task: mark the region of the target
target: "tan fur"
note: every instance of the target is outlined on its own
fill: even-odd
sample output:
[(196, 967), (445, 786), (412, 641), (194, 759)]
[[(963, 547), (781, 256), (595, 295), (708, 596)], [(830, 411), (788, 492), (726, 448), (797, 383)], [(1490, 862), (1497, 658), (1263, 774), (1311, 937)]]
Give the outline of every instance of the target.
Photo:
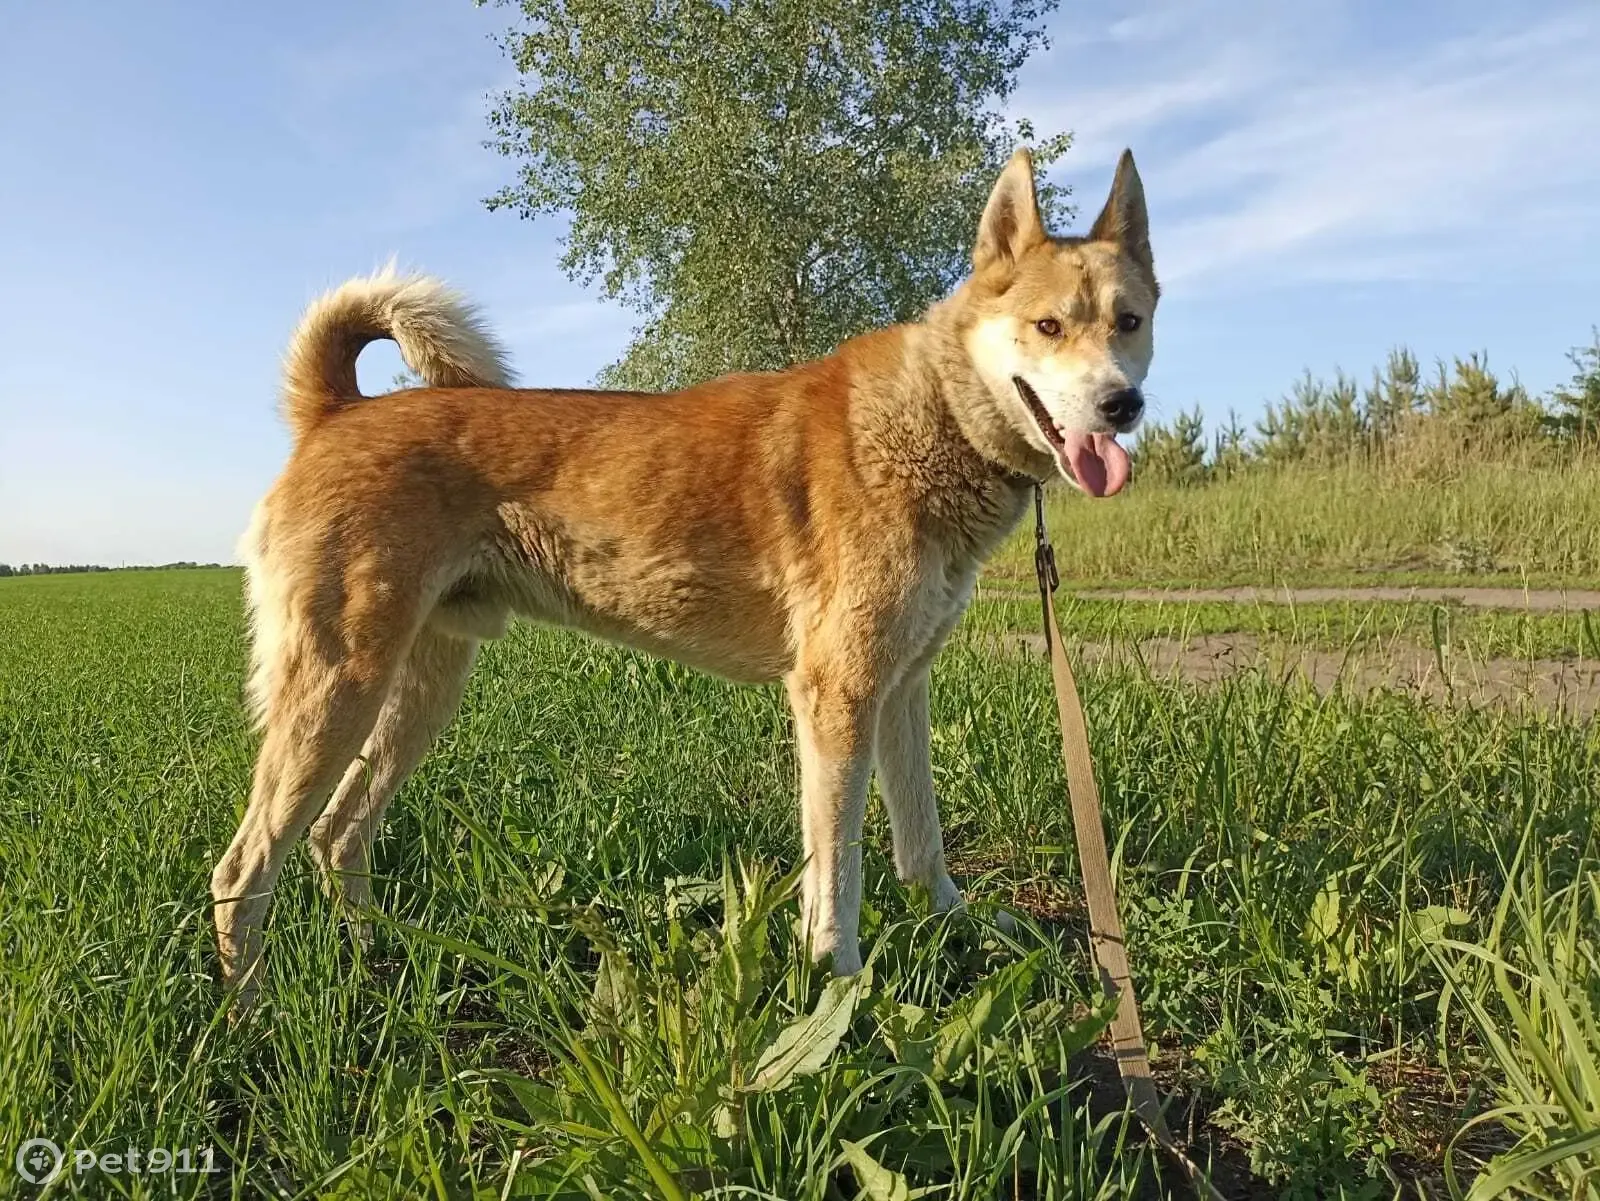
[(408, 366), (432, 387), (473, 386), (506, 388), (512, 383), (504, 352), (481, 321), (475, 308), (440, 282), (425, 276), (400, 277), (393, 262), (372, 276), (353, 280), (314, 302), (302, 318), (285, 356), (284, 414), (294, 434), (301, 435), (341, 406), (361, 400), (355, 374), (355, 361), (360, 349), (373, 340), (390, 337), (397, 343)]
[[(1048, 239), (1038, 221), (1030, 162), (1021, 152), (1003, 173), (980, 226), (974, 276), (919, 322), (861, 336), (826, 358), (781, 372), (727, 377), (668, 395), (506, 389), (500, 354), (463, 304), (434, 283), (385, 275), (351, 283), (312, 305), (290, 347), (285, 394), (296, 443), (286, 468), (258, 509), (245, 542), (257, 661), (251, 687), (264, 735), (245, 819), (212, 876), (225, 981), (254, 995), (265, 906), (287, 851), (309, 828), (314, 859), (349, 901), (367, 901), (367, 849), (387, 803), (454, 711), (480, 639), (497, 636), (513, 615), (570, 626), (742, 681), (784, 680), (794, 710), (801, 763), (806, 922), (814, 952), (845, 972), (859, 969), (860, 834), (869, 776), (878, 768), (902, 878), (926, 885), (940, 908), (961, 902), (945, 866), (928, 756), (928, 669), (969, 600), (980, 565), (1026, 510), (1032, 481), (1053, 475), (1057, 460), (1010, 378), (1027, 378), (1059, 430), (1109, 431), (1095, 407), (1101, 392), (1143, 380), (1156, 290), (1136, 172), (1125, 155), (1099, 239)], [(368, 340), (391, 336), (432, 386), (362, 401), (355, 391), (354, 357)], [(1133, 304), (1146, 320), (1138, 337), (1117, 333), (1115, 313)], [(1062, 336), (1042, 340), (1034, 324), (1048, 314), (1062, 323)]]

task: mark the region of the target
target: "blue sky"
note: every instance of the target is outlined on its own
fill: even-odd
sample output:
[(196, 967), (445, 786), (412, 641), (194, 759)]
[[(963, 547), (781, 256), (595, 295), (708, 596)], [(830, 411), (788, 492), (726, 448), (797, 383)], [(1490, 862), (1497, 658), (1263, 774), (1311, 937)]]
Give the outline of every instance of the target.
[[(481, 147), (488, 96), (513, 80), (492, 39), (510, 14), (458, 0), (230, 5), (87, 2), (12, 6), (0, 44), (0, 562), (231, 560), (235, 538), (288, 450), (274, 404), (279, 352), (302, 306), (322, 289), (390, 258), (440, 274), (483, 304), (528, 383), (583, 385), (626, 344), (633, 318), (565, 280), (555, 267), (562, 224), (487, 212), (480, 201), (511, 177), (511, 164)], [(1134, 147), (1147, 185), (1164, 296), (1150, 388), (1159, 418), (1197, 403), (1210, 416), (1255, 415), (1305, 368), (1366, 370), (1402, 341), (1426, 358), (1487, 348), (1494, 364), (1541, 392), (1569, 376), (1565, 355), (1600, 318), (1600, 7), (1588, 0), (1533, 4), (1455, 0), (1087, 5), (1067, 0), (1051, 20), (1053, 47), (1030, 62), (1011, 108), (1046, 130), (1073, 129), (1078, 143), (1054, 171), (1091, 218), (1122, 145)], [(399, 365), (387, 344), (363, 356), (362, 379), (375, 391)]]

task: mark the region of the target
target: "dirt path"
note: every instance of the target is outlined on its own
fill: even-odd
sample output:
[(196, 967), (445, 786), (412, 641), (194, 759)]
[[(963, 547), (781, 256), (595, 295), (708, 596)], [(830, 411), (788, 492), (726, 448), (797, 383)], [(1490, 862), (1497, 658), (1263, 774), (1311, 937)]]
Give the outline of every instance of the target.
[(1179, 589), (1077, 590), (1070, 594), (1081, 599), (1179, 603), (1190, 602), (1211, 602), (1264, 604), (1303, 604), (1353, 602), (1397, 602), (1452, 603), (1475, 608), (1554, 612), (1573, 610), (1600, 609), (1600, 590), (1526, 590), (1504, 587), (1397, 587), (1393, 586), (1280, 588), (1246, 587)]
[[(1214, 683), (1259, 667), (1277, 679), (1293, 673), (1307, 680), (1317, 691), (1325, 693), (1338, 686), (1362, 695), (1379, 689), (1412, 693), (1440, 703), (1466, 703), (1530, 709), (1584, 719), (1600, 711), (1600, 662), (1501, 658), (1476, 661), (1446, 660), (1442, 665), (1432, 650), (1398, 643), (1366, 651), (1342, 652), (1268, 642), (1250, 633), (1223, 633), (1181, 639), (1150, 637), (1131, 644), (1082, 643), (1073, 649), (1078, 661), (1092, 665), (1133, 661), (1133, 649), (1154, 676), (1175, 676), (1198, 683)], [(1042, 656), (1045, 650), (1042, 634), (1007, 635), (1007, 641)]]

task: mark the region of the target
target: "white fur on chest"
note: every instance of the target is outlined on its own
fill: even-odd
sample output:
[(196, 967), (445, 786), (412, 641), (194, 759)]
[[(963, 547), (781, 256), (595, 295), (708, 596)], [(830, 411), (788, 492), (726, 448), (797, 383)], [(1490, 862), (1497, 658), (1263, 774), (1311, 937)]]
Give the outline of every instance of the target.
[(974, 593), (978, 572), (977, 562), (951, 563), (935, 550), (925, 555), (917, 583), (910, 595), (902, 625), (905, 651), (898, 666), (903, 670), (928, 664), (937, 654), (965, 611)]

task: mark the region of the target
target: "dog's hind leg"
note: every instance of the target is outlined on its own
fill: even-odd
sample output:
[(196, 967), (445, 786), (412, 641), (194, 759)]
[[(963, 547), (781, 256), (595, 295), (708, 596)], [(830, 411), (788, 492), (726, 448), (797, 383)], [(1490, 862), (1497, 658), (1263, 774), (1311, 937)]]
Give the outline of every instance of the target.
[(931, 767), (927, 668), (921, 667), (896, 683), (884, 702), (877, 726), (877, 754), (879, 783), (891, 824), (897, 873), (903, 882), (926, 886), (935, 912), (960, 906), (963, 897), (947, 872)]
[[(455, 713), (477, 651), (478, 642), (426, 626), (417, 637), (388, 694), (374, 728), (360, 754), (349, 767), (326, 809), (310, 829), (309, 846), (313, 858), (323, 873), (325, 888), (353, 911), (371, 904), (370, 848), (390, 801)], [(367, 922), (357, 925), (357, 937), (368, 937)]]
[(265, 732), (247, 810), (235, 837), (215, 867), (211, 881), (223, 983), (236, 991), (236, 1007), (247, 1008), (260, 988), (261, 929), (276, 879), (292, 846), (307, 829), (372, 728), (410, 633), (409, 626), (396, 627), (373, 611), (352, 613), (349, 608), (317, 630), (306, 629), (278, 650), (271, 695), (265, 706)]

